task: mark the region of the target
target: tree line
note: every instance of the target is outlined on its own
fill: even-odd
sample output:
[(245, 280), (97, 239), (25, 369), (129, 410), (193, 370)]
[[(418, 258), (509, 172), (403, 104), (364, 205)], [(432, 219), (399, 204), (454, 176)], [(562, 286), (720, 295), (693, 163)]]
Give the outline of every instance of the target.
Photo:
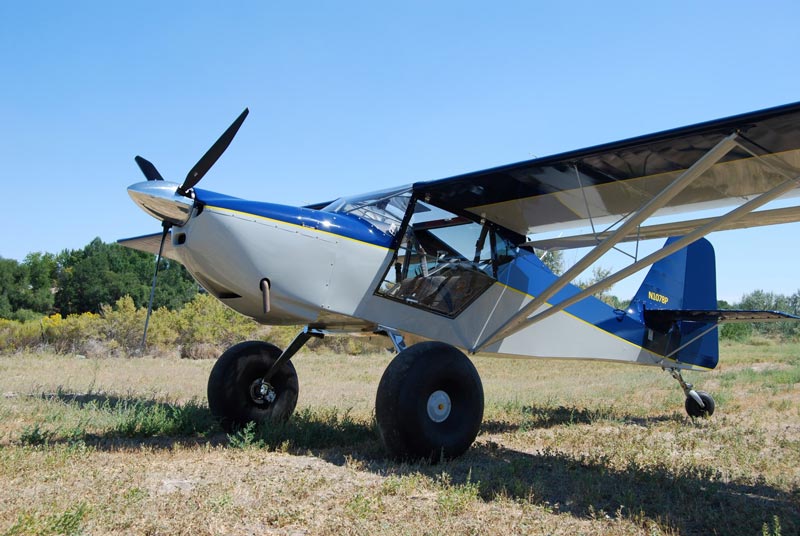
[[(98, 237), (81, 249), (63, 251), (57, 254), (36, 252), (28, 254), (22, 262), (0, 257), (0, 318), (24, 321), (58, 313), (64, 316), (89, 312), (99, 313), (103, 305), (113, 304), (125, 296), (130, 296), (137, 307), (147, 306), (155, 264), (153, 255), (124, 247), (114, 243), (105, 243)], [(154, 298), (154, 307), (180, 308), (197, 294), (198, 286), (181, 264), (163, 258), (159, 270), (159, 279)]]
[[(98, 237), (81, 249), (63, 251), (57, 254), (36, 252), (28, 254), (22, 262), (0, 257), (0, 318), (23, 321), (36, 319), (58, 313), (65, 317), (72, 314), (101, 313), (104, 307), (113, 304), (128, 295), (136, 308), (147, 307), (155, 264), (153, 255), (121, 246), (115, 243), (105, 243)], [(159, 270), (159, 279), (154, 298), (154, 308), (180, 309), (197, 295), (199, 287), (180, 263), (163, 258)], [(738, 303), (719, 302), (720, 309), (773, 310), (800, 315), (800, 289), (791, 296), (756, 290), (744, 295)], [(724, 324), (721, 330), (722, 338), (745, 340), (755, 335), (773, 338), (800, 339), (800, 322), (777, 322), (756, 324)], [(558, 251), (543, 258), (555, 273), (563, 272), (563, 259)], [(606, 270), (597, 267), (589, 280), (577, 282), (580, 286), (586, 287), (608, 275)], [(615, 307), (624, 308), (627, 304), (607, 291), (600, 298)]]

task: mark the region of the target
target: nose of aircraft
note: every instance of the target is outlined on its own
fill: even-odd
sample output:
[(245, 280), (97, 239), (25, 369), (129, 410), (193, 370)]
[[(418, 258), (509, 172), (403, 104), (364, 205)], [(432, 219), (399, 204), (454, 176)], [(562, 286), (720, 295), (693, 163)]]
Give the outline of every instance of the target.
[(165, 181), (152, 163), (140, 156), (136, 156), (135, 161), (148, 181), (134, 184), (128, 188), (128, 192), (132, 199), (146, 212), (165, 224), (165, 229), (170, 225), (182, 226), (189, 221), (194, 205), (192, 190), (225, 151), (238, 131), (249, 112), (246, 108), (200, 159), (189, 172), (182, 184)]
[(180, 185), (175, 183), (161, 180), (153, 180), (136, 183), (128, 187), (128, 193), (135, 203), (147, 213), (159, 220), (178, 226), (182, 226), (189, 220), (194, 204), (193, 199), (176, 193)]

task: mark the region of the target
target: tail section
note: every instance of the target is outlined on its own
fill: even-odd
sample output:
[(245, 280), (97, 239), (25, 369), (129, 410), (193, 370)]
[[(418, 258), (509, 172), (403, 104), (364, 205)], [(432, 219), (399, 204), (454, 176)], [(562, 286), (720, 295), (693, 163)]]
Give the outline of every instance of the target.
[[(713, 369), (718, 361), (718, 334), (715, 319), (688, 314), (701, 311), (713, 311), (717, 309), (715, 260), (713, 247), (707, 240), (701, 239), (654, 264), (631, 302), (630, 309), (640, 312), (642, 319), (649, 329), (645, 343), (646, 348), (680, 362), (703, 368)], [(667, 240), (666, 246), (680, 238), (674, 237)]]

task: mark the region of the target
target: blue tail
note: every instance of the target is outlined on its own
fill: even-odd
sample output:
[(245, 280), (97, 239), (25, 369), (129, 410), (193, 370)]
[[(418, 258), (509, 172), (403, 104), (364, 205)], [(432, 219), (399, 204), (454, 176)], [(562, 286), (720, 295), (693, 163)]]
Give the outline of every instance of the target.
[[(630, 309), (640, 312), (642, 319), (649, 329), (645, 346), (653, 351), (681, 362), (711, 369), (717, 365), (719, 354), (717, 329), (710, 329), (717, 323), (687, 319), (702, 311), (717, 310), (715, 259), (713, 247), (707, 240), (702, 239), (659, 261), (653, 265), (631, 303)], [(667, 240), (666, 246), (680, 238), (674, 237)]]

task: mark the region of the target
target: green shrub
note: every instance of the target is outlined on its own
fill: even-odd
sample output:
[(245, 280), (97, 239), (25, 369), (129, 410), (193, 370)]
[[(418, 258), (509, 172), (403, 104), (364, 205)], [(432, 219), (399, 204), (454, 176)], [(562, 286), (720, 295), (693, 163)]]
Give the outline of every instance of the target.
[[(265, 333), (262, 339), (267, 342), (271, 343), (284, 350), (293, 340), (302, 329), (302, 326), (270, 326), (265, 328)], [(309, 341), (310, 343), (314, 341)]]
[(118, 300), (113, 307), (105, 304), (101, 306), (101, 315), (104, 321), (103, 327), (105, 334), (105, 339), (110, 342), (113, 349), (120, 349), (125, 352), (130, 352), (140, 347), (145, 320), (146, 312), (145, 308), (136, 309), (133, 299), (129, 296), (124, 296)]
[(12, 320), (0, 319), (0, 351), (11, 352), (40, 347), (44, 344), (43, 333), (42, 320), (23, 322)]
[(10, 315), (10, 319), (16, 320), (20, 322), (37, 321), (45, 315), (38, 312), (27, 309), (19, 309), (15, 311)]
[[(179, 337), (178, 321), (179, 311), (172, 311), (164, 307), (162, 307), (153, 311), (149, 323), (147, 337), (147, 344), (149, 348), (167, 349), (172, 348), (176, 345)], [(142, 323), (139, 330), (143, 330), (144, 326)]]
[(57, 314), (42, 319), (42, 335), (45, 343), (58, 353), (67, 353), (71, 352), (86, 353), (86, 349), (90, 344), (104, 339), (103, 330), (103, 318), (99, 315), (91, 313), (67, 315), (66, 319)]
[(255, 321), (236, 312), (226, 306), (212, 296), (205, 294), (198, 294), (192, 301), (188, 303), (179, 311), (174, 319), (178, 334), (177, 341), (182, 347), (182, 355), (190, 356), (192, 346), (203, 345), (213, 345), (221, 349), (226, 348), (238, 342), (254, 338), (259, 326)]
[(740, 342), (745, 342), (753, 335), (753, 325), (750, 323), (726, 323), (721, 326), (720, 331), (720, 338), (724, 340), (730, 340)]

